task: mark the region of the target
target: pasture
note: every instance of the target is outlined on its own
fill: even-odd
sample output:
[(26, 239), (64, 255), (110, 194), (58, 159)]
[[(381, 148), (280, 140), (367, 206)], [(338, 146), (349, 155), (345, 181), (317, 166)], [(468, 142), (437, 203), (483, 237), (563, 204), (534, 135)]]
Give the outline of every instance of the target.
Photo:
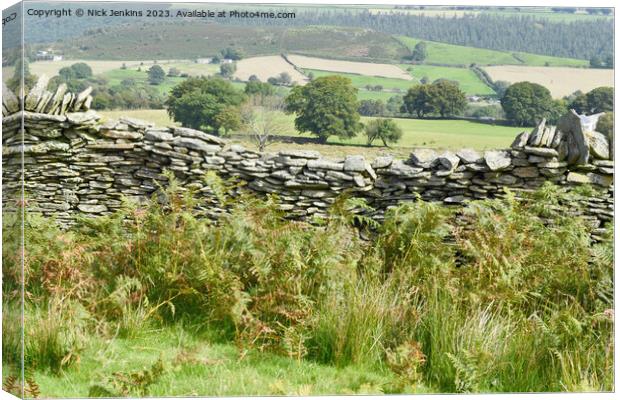
[[(424, 40), (427, 46), (428, 55), (424, 62), (427, 63), (446, 64), (468, 66), (472, 64), (485, 65), (496, 65), (509, 64), (539, 66), (543, 66), (547, 65), (552, 66), (588, 66), (588, 61), (576, 59), (549, 56), (519, 52), (500, 51), (428, 41)], [(412, 49), (422, 40), (396, 34), (395, 38), (404, 45), (410, 49)]]
[(419, 81), (426, 77), (430, 83), (438, 79), (445, 79), (455, 81), (459, 83), (459, 87), (468, 95), (487, 95), (492, 96), (496, 94), (494, 90), (488, 86), (469, 68), (449, 67), (426, 65), (412, 65), (402, 64), (401, 68), (407, 70), (409, 74)]
[(248, 81), (251, 75), (256, 75), (261, 81), (266, 82), (269, 78), (274, 77), (282, 73), (288, 73), (291, 77), (293, 82), (299, 84), (305, 84), (308, 78), (299, 72), (290, 64), (279, 55), (275, 55), (273, 56), (251, 57), (252, 58), (243, 59), (237, 62), (237, 69), (234, 75), (234, 77), (244, 81)]
[[(527, 128), (512, 127), (486, 124), (463, 120), (444, 120), (395, 118), (396, 123), (403, 131), (403, 137), (398, 143), (389, 148), (381, 147), (377, 141), (376, 146), (370, 147), (366, 146), (366, 138), (362, 130), (355, 138), (344, 140), (332, 136), (326, 145), (312, 144), (297, 145), (288, 143), (274, 143), (267, 149), (271, 151), (288, 148), (311, 148), (319, 150), (327, 155), (340, 156), (347, 154), (365, 154), (371, 156), (388, 152), (406, 157), (411, 148), (420, 147), (443, 149), (473, 148), (479, 150), (509, 147), (515, 136)], [(116, 119), (122, 116), (127, 116), (153, 122), (160, 126), (167, 126), (175, 123), (169, 117), (165, 110), (121, 110), (119, 111), (100, 111), (99, 114), (109, 119)], [(294, 116), (282, 114), (281, 118), (286, 122), (289, 128), (282, 134), (293, 137), (314, 137), (308, 133), (301, 134), (294, 128)], [(246, 139), (238, 139), (250, 148), (254, 143), (249, 135)], [(362, 117), (362, 122), (366, 123), (375, 118), (370, 117)], [(243, 135), (245, 131), (241, 130), (237, 135)]]
[(540, 84), (548, 88), (554, 98), (558, 98), (569, 95), (578, 90), (583, 92), (587, 92), (597, 87), (604, 86), (613, 86), (614, 82), (614, 69), (583, 69), (560, 67), (537, 67), (515, 66), (494, 66), (484, 68), (494, 81), (501, 80), (513, 83), (527, 81)]
[(388, 78), (394, 78), (406, 80), (412, 80), (411, 76), (397, 66), (390, 64), (345, 61), (295, 55), (288, 55), (287, 58), (299, 68), (308, 69), (356, 74)]

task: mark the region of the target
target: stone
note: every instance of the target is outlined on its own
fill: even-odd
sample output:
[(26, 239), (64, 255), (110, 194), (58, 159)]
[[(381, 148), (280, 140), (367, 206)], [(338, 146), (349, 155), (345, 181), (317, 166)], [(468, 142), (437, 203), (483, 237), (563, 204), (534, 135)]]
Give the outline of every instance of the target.
[(549, 147), (555, 135), (556, 126), (546, 126), (544, 130), (540, 144), (541, 147)]
[(43, 73), (39, 78), (35, 86), (31, 88), (28, 94), (25, 99), (24, 105), (24, 109), (28, 111), (35, 111), (38, 104), (49, 83), (49, 78)]
[(19, 101), (17, 97), (6, 85), (3, 80), (2, 85), (2, 103), (6, 110), (7, 110), (8, 114), (12, 114), (18, 112), (20, 108), (19, 105)]
[(394, 159), (390, 156), (382, 156), (375, 158), (375, 160), (371, 163), (372, 168), (377, 169), (385, 168), (389, 167), (392, 163)]
[(316, 159), (320, 158), (320, 153), (316, 151), (308, 150), (283, 150), (278, 152), (278, 154), (282, 156), (286, 156), (295, 158)]
[(58, 86), (58, 87), (51, 100), (46, 108), (44, 112), (48, 114), (54, 114), (58, 108), (61, 104), (64, 96), (67, 90), (67, 86), (64, 82)]
[(529, 178), (536, 177), (539, 175), (538, 170), (536, 167), (517, 167), (512, 170), (512, 174), (513, 174), (518, 177), (525, 178)]
[(205, 133), (201, 131), (189, 128), (181, 127), (174, 127), (172, 132), (176, 135), (189, 138), (200, 139), (204, 141), (213, 144), (224, 145), (227, 143), (224, 139), (211, 135)]
[(534, 128), (530, 134), (527, 144), (530, 146), (535, 147), (540, 146), (545, 130), (546, 124), (546, 120), (544, 117), (539, 124)]
[(511, 145), (511, 148), (516, 149), (522, 149), (527, 143), (530, 136), (530, 132), (524, 131), (517, 135), (517, 136), (514, 140)]
[(542, 157), (556, 157), (558, 156), (558, 152), (554, 149), (546, 147), (534, 147), (526, 146), (525, 145), (524, 150), (527, 154), (531, 154)]
[(564, 132), (568, 135), (568, 164), (587, 164), (589, 159), (589, 145), (582, 126), (582, 121), (579, 115), (573, 110), (571, 110), (561, 117), (558, 123), (558, 129)]
[(451, 171), (457, 168), (460, 161), (460, 159), (457, 155), (450, 151), (446, 151), (438, 156), (436, 159), (439, 165), (447, 170)]
[(613, 176), (609, 175), (604, 175), (593, 173), (589, 173), (585, 174), (574, 172), (569, 172), (566, 178), (568, 182), (584, 184), (595, 184), (601, 186), (610, 186), (613, 182)]
[(200, 151), (204, 152), (208, 154), (217, 152), (221, 149), (220, 146), (214, 145), (210, 145), (202, 141), (202, 140), (185, 137), (176, 137), (172, 143), (174, 146), (178, 146)]
[(145, 140), (154, 141), (172, 141), (174, 137), (172, 134), (166, 131), (153, 129), (148, 129), (145, 131), (144, 138)]
[(331, 170), (337, 171), (341, 171), (344, 169), (344, 165), (340, 163), (333, 162), (321, 159), (315, 160), (308, 160), (306, 166), (308, 169)]
[(561, 142), (563, 141), (565, 137), (565, 133), (556, 128), (554, 136), (551, 141), (549, 147), (557, 149)]
[(430, 168), (435, 160), (437, 156), (436, 151), (429, 149), (415, 149), (411, 154), (409, 160), (413, 165), (424, 168)]
[(608, 140), (605, 134), (595, 131), (590, 131), (585, 133), (588, 139), (590, 152), (591, 155), (596, 158), (605, 160), (610, 158), (610, 149)]
[(119, 122), (128, 125), (128, 126), (138, 130), (143, 130), (154, 126), (154, 124), (140, 119), (124, 116), (123, 116), (119, 118)]
[(387, 171), (390, 174), (400, 176), (415, 176), (424, 170), (423, 168), (418, 168), (407, 165), (401, 160), (395, 160)]
[(74, 101), (73, 107), (73, 111), (80, 111), (83, 107), (84, 104), (92, 91), (93, 90), (91, 86), (89, 86), (83, 91), (79, 93), (76, 97)]
[(90, 213), (100, 213), (105, 212), (109, 209), (104, 205), (92, 204), (78, 204), (77, 208), (81, 211), (83, 212)]
[(95, 122), (102, 118), (93, 110), (90, 110), (85, 112), (81, 112), (67, 113), (66, 115), (67, 121), (73, 124), (77, 125), (84, 124), (88, 122)]
[(507, 151), (496, 150), (492, 151), (486, 151), (484, 154), (484, 159), (487, 165), (491, 171), (497, 171), (507, 169), (511, 164), (511, 159), (510, 155)]
[(104, 137), (116, 139), (124, 139), (135, 140), (140, 139), (144, 136), (140, 132), (134, 131), (128, 131), (106, 130), (100, 130), (100, 135)]
[(362, 172), (366, 170), (366, 162), (363, 156), (359, 155), (353, 155), (351, 156), (346, 156), (344, 162), (344, 171)]
[(481, 163), (485, 160), (484, 159), (478, 152), (472, 149), (467, 148), (459, 150), (456, 154), (458, 158), (459, 157), (462, 162), (466, 164), (475, 163)]

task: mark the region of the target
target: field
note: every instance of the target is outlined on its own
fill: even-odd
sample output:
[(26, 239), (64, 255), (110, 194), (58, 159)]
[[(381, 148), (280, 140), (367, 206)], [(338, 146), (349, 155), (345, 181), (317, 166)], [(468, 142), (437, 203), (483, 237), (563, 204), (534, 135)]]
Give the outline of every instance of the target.
[[(137, 71), (137, 69), (119, 69), (107, 71), (101, 75), (106, 78), (111, 86), (119, 85), (124, 79), (132, 79), (137, 85), (148, 85), (158, 90), (162, 94), (167, 95), (172, 88), (185, 80), (185, 78), (179, 77), (172, 77), (166, 76), (164, 81), (158, 85), (149, 85), (147, 72), (148, 68), (143, 66), (141, 71)], [(167, 72), (167, 67), (163, 69)]]
[[(271, 151), (288, 148), (314, 148), (332, 156), (341, 156), (345, 154), (363, 153), (372, 156), (388, 152), (406, 157), (412, 148), (419, 147), (442, 149), (474, 148), (479, 150), (509, 147), (516, 135), (529, 128), (522, 128), (491, 125), (463, 120), (432, 120), (395, 118), (396, 123), (404, 131), (403, 138), (398, 143), (388, 149), (381, 146), (367, 147), (365, 137), (361, 131), (355, 139), (343, 140), (333, 137), (329, 138), (327, 145), (311, 144), (298, 145), (286, 143), (275, 143), (267, 148)], [(125, 110), (123, 111), (100, 111), (99, 114), (107, 118), (114, 119), (124, 116), (128, 116), (154, 122), (160, 126), (167, 126), (174, 123), (168, 116), (165, 110)], [(312, 137), (310, 133), (299, 134), (294, 127), (294, 116), (282, 114), (282, 119), (286, 121), (289, 127), (284, 135), (295, 137)], [(238, 139), (249, 147), (254, 146), (250, 137), (246, 139)], [(372, 118), (362, 117), (362, 122), (369, 122)]]
[[(550, 66), (589, 66), (588, 61), (575, 59), (540, 55), (528, 53), (491, 50), (429, 41), (425, 41), (427, 45), (428, 57), (423, 61), (426, 63), (449, 64), (454, 65), (469, 66), (470, 64), (487, 65), (517, 64), (519, 65), (544, 66), (547, 64)], [(399, 35), (394, 37), (409, 48), (412, 49), (422, 40)]]
[(447, 79), (459, 82), (460, 89), (469, 95), (495, 95), (495, 91), (481, 81), (479, 77), (469, 68), (449, 67), (425, 65), (412, 65), (402, 64), (400, 68), (407, 70), (415, 79), (420, 80), (425, 77), (431, 82), (440, 79)]
[(550, 90), (552, 95), (557, 98), (569, 95), (578, 90), (583, 92), (587, 92), (597, 87), (604, 86), (613, 86), (614, 80), (614, 70), (610, 69), (581, 69), (557, 67), (536, 67), (514, 66), (493, 66), (484, 68), (489, 74), (494, 81), (501, 80), (507, 81), (512, 83), (526, 81), (541, 84)]
[(348, 73), (389, 78), (394, 78), (406, 80), (412, 80), (411, 76), (397, 66), (389, 64), (369, 63), (345, 61), (295, 55), (288, 55), (287, 58), (299, 68)]
[(389, 92), (391, 90), (406, 92), (410, 87), (415, 86), (418, 82), (410, 80), (392, 78), (388, 78), (375, 76), (371, 76), (348, 73), (310, 69), (304, 69), (305, 76), (311, 73), (315, 78), (332, 75), (338, 75), (351, 79), (353, 86), (359, 89), (364, 89), (367, 85), (374, 86), (379, 85)]
[(302, 84), (306, 82), (307, 78), (296, 70), (292, 65), (287, 62), (279, 55), (275, 56), (252, 57), (252, 58), (243, 59), (237, 62), (237, 69), (234, 76), (244, 81), (247, 81), (251, 75), (256, 75), (261, 81), (266, 82), (270, 77), (274, 77), (284, 72), (288, 73), (291, 77), (293, 82), (298, 84)]

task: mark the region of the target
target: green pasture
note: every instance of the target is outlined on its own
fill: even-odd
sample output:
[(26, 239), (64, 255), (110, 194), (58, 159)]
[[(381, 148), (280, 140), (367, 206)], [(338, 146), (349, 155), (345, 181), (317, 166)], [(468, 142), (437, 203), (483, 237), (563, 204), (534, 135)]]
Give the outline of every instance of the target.
[[(512, 127), (479, 123), (474, 121), (456, 120), (414, 119), (395, 118), (396, 123), (403, 131), (403, 137), (393, 148), (404, 148), (425, 147), (443, 149), (473, 148), (477, 150), (509, 147), (516, 135), (529, 128)], [(115, 119), (121, 116), (128, 116), (153, 122), (160, 126), (175, 124), (169, 117), (165, 110), (123, 110), (121, 111), (104, 111), (98, 112), (106, 118)], [(357, 136), (351, 139), (343, 140), (333, 136), (328, 140), (328, 144), (339, 146), (353, 146), (358, 148), (361, 153), (366, 149), (366, 139), (362, 131)], [(289, 128), (282, 134), (290, 136), (313, 137), (310, 133), (299, 134), (294, 127), (294, 115), (282, 114), (281, 118), (288, 124)], [(362, 117), (362, 122), (366, 123), (375, 118), (370, 117)]]
[[(424, 62), (429, 63), (460, 65), (470, 66), (470, 64), (487, 65), (500, 65), (507, 64), (537, 66), (570, 66), (575, 67), (588, 65), (588, 61), (576, 59), (549, 56), (518, 52), (500, 51), (428, 41), (424, 40), (427, 45), (428, 56)], [(422, 40), (400, 35), (394, 37), (411, 50)]]
[(459, 83), (460, 89), (464, 91), (467, 95), (496, 95), (495, 91), (487, 85), (469, 68), (449, 67), (426, 65), (413, 65), (403, 64), (399, 66), (411, 75), (418, 80), (427, 77), (430, 83), (438, 79), (445, 79), (455, 81)]
[[(461, 89), (468, 95), (495, 95), (494, 90), (482, 82), (474, 72), (468, 68), (434, 66), (428, 65), (412, 65), (402, 64), (398, 66), (407, 72), (415, 79), (410, 81), (402, 79), (378, 77), (347, 73), (336, 72), (317, 70), (304, 70), (304, 73), (312, 72), (316, 77), (331, 75), (337, 75), (346, 77), (351, 79), (353, 86), (362, 89), (358, 95), (359, 100), (370, 99), (379, 99), (386, 100), (397, 94), (399, 89), (403, 95), (409, 88), (416, 85), (423, 77), (427, 77), (430, 82), (439, 79), (444, 79), (457, 81)], [(375, 86), (380, 85), (388, 91), (377, 92), (364, 90), (367, 85)]]

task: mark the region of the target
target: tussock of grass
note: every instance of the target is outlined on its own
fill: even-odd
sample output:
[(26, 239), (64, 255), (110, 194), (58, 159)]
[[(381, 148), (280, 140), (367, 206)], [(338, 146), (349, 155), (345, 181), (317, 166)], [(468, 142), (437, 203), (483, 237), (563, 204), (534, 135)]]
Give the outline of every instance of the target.
[[(232, 202), (224, 185), (210, 178), (221, 202), (235, 206), (215, 223), (194, 216), (195, 199), (176, 185), (142, 208), (128, 203), (123, 211), (109, 217), (82, 221), (68, 232), (61, 232), (49, 221), (28, 214), (26, 234), (26, 367), (36, 372), (43, 395), (87, 395), (122, 394), (183, 395), (471, 392), (613, 390), (613, 247), (611, 237), (595, 246), (589, 242), (586, 222), (547, 212), (561, 195), (550, 186), (520, 202), (509, 194), (503, 199), (475, 202), (463, 212), (471, 224), (464, 230), (451, 223), (454, 216), (442, 206), (421, 201), (401, 205), (387, 212), (380, 226), (358, 213), (369, 208), (357, 199), (340, 199), (332, 208), (330, 218), (309, 223), (288, 220), (276, 207), (276, 198), (258, 199), (247, 196)], [(6, 301), (15, 300), (20, 277), (17, 260), (8, 240), (4, 268)], [(16, 363), (19, 358), (19, 326), (2, 332), (5, 363)], [(240, 382), (236, 389), (222, 384), (223, 377)], [(361, 240), (357, 226), (363, 226), (372, 241)], [(87, 373), (88, 366), (104, 359), (111, 361)], [(191, 383), (210, 375), (214, 381), (196, 386)], [(216, 355), (205, 350), (214, 346), (220, 349)], [(336, 383), (346, 375), (347, 385)]]

